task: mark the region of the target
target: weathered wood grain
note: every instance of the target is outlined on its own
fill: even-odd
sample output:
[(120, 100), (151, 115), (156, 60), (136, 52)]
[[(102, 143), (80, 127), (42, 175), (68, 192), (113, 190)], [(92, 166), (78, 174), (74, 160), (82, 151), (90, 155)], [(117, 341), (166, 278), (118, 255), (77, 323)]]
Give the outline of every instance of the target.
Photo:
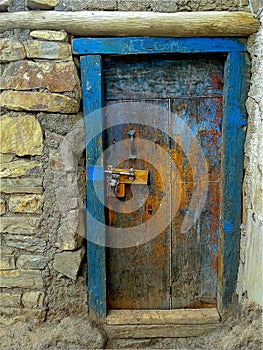
[[(118, 99), (120, 100), (125, 96), (126, 99), (148, 99), (157, 98), (162, 99), (190, 97), (211, 97), (222, 96), (222, 89), (218, 88), (218, 82), (215, 78), (217, 69), (220, 59), (206, 59), (201, 57), (191, 58), (183, 56), (182, 59), (173, 59), (169, 56), (143, 55), (139, 55), (140, 59), (119, 57), (108, 59), (106, 58), (104, 62), (104, 77), (107, 82), (104, 86), (106, 100)], [(149, 78), (154, 76), (154, 80)]]
[[(95, 239), (97, 235), (104, 237), (105, 233), (101, 226), (95, 226), (93, 220), (92, 222), (87, 215), (87, 241), (88, 281), (89, 307), (90, 313), (93, 318), (103, 320), (106, 316), (106, 278), (105, 255), (105, 247), (94, 243)], [(84, 104), (84, 119), (86, 134), (97, 127), (96, 123), (98, 119), (93, 118), (91, 113), (102, 108), (103, 104), (102, 77), (102, 61), (101, 56), (93, 55), (82, 57), (81, 62), (82, 85)], [(100, 221), (105, 222), (104, 206), (100, 202), (94, 190), (94, 184), (88, 173), (87, 188), (87, 210), (90, 215)], [(97, 160), (101, 155), (103, 151), (102, 134), (99, 134), (95, 139), (89, 140), (86, 150), (87, 170), (95, 166)], [(100, 118), (101, 132), (103, 127), (103, 115), (100, 111), (96, 113)], [(104, 185), (101, 181), (101, 186), (97, 189), (103, 198), (104, 192)]]
[[(152, 309), (156, 308), (169, 309), (170, 301), (169, 272), (170, 260), (169, 256), (170, 246), (170, 238), (169, 229), (167, 229), (152, 240), (142, 245), (122, 249), (110, 248), (106, 249), (107, 273), (107, 304), (109, 309)], [(152, 149), (147, 149), (147, 144), (138, 149), (137, 140), (143, 139), (153, 143), (157, 143), (168, 151), (169, 147), (168, 137), (159, 130), (154, 130), (143, 125), (132, 123), (133, 114), (148, 113), (143, 107), (138, 106), (130, 115), (131, 124), (122, 124), (123, 115), (116, 110), (116, 127), (107, 129), (107, 146), (111, 146), (112, 150), (108, 156), (108, 163), (112, 164), (111, 159), (118, 151), (118, 143), (122, 140), (129, 137), (128, 132), (131, 128), (136, 131), (134, 142), (135, 152), (137, 159), (131, 162), (128, 160), (117, 166), (121, 168), (129, 168), (131, 163), (135, 169), (145, 170), (149, 171), (148, 182), (149, 193), (144, 204), (135, 210), (125, 214), (125, 210), (131, 209), (134, 188), (126, 187), (126, 197), (114, 204), (114, 210), (109, 210), (109, 225), (113, 227), (133, 227), (139, 231), (141, 236), (148, 237), (152, 234), (138, 227), (155, 215), (159, 208), (162, 199), (163, 181), (169, 182), (169, 169), (163, 179), (159, 175), (157, 170), (150, 164), (146, 160), (155, 156), (156, 163), (162, 164), (160, 156), (152, 154)], [(159, 114), (149, 114), (149, 118), (162, 129), (163, 124), (168, 128), (168, 121), (169, 109), (166, 101), (152, 101), (158, 106), (164, 106), (164, 114), (161, 119)], [(120, 157), (131, 152), (129, 140), (121, 149)], [(106, 84), (110, 82), (111, 76), (105, 79)], [(108, 198), (109, 207), (113, 198)], [(105, 123), (107, 127), (107, 117)]]
[(11, 30), (19, 28), (23, 29), (40, 30), (40, 29), (59, 30), (63, 29), (70, 34), (78, 36), (148, 36), (185, 37), (194, 36), (198, 37), (203, 36), (247, 36), (256, 32), (259, 27), (259, 21), (247, 12), (211, 12), (186, 12), (172, 13), (134, 12), (110, 12), (94, 11), (90, 12), (86, 11), (76, 12), (42, 11), (30, 11), (26, 12), (5, 13), (1, 14), (0, 31)]
[(222, 132), (224, 151), (222, 161), (222, 175), (221, 184), (222, 188), (221, 203), (220, 243), (219, 278), (219, 292), (222, 296), (220, 307), (228, 307), (232, 300), (233, 292), (235, 294), (239, 262), (240, 242), (240, 227), (242, 219), (242, 186), (244, 167), (244, 145), (246, 132), (244, 127), (247, 123), (247, 115), (245, 107), (245, 103), (249, 85), (249, 59), (246, 53), (231, 52), (228, 56), (225, 67), (224, 88), (224, 100), (223, 111), (224, 123)]
[(103, 327), (107, 334), (111, 338), (132, 338), (130, 339), (138, 338), (136, 339), (145, 338), (171, 338), (194, 337), (201, 336), (209, 333), (218, 328), (218, 323), (214, 324), (194, 325), (118, 325), (120, 326), (112, 325), (104, 325)]
[[(192, 98), (173, 99), (171, 104), (172, 112), (179, 116), (191, 129), (192, 133), (197, 140), (206, 159), (208, 174), (208, 188), (207, 197), (198, 220), (188, 232), (181, 233), (182, 225), (193, 199), (193, 191), (196, 186), (194, 177), (193, 166), (196, 168), (197, 176), (200, 172), (199, 167), (200, 160), (193, 151), (193, 158), (189, 159), (176, 142), (172, 142), (172, 156), (179, 168), (183, 189), (179, 211), (172, 224), (172, 239), (174, 243), (172, 249), (172, 302), (173, 308), (192, 307), (210, 307), (217, 304), (217, 287), (218, 277), (217, 273), (218, 265), (218, 235), (219, 225), (220, 191), (219, 185), (220, 175), (221, 155), (222, 97), (202, 97), (196, 98), (193, 94)], [(217, 61), (217, 65), (210, 77), (218, 91), (215, 95), (222, 93), (223, 61)], [(203, 204), (198, 201), (195, 205), (194, 212)], [(172, 203), (176, 202), (179, 198), (172, 198)], [(184, 134), (182, 129), (182, 138), (188, 138)], [(206, 65), (202, 65), (203, 70), (207, 70)], [(197, 76), (188, 79), (194, 81)], [(189, 141), (189, 147), (193, 147)], [(208, 81), (204, 80), (204, 84)]]
[(140, 54), (165, 53), (189, 53), (212, 52), (245, 51), (245, 40), (241, 38), (237, 39), (227, 38), (213, 38), (209, 37), (199, 38), (194, 37), (186, 38), (172, 38), (160, 37), (156, 38), (152, 37), (126, 37), (124, 38), (117, 37), (113, 38), (97, 38), (73, 39), (73, 52), (80, 54), (117, 54), (121, 55)]
[[(130, 125), (108, 133), (109, 145), (126, 137), (128, 128), (136, 129), (136, 137), (147, 139), (153, 143), (158, 142), (167, 153), (171, 155), (179, 171), (182, 190), (181, 198), (170, 198), (172, 212), (175, 202), (181, 203), (178, 213), (166, 213), (171, 217), (175, 216), (173, 223), (166, 231), (144, 246), (128, 249), (124, 251), (107, 249), (108, 281), (108, 300), (110, 308), (121, 309), (137, 308), (142, 309), (165, 308), (162, 300), (163, 296), (158, 287), (168, 283), (167, 289), (171, 288), (170, 308), (184, 308), (209, 307), (216, 305), (219, 214), (219, 192), (222, 110), (222, 96), (223, 56), (209, 59), (165, 56), (140, 56), (140, 57), (110, 58), (106, 60), (104, 66), (105, 88), (105, 100), (115, 102), (120, 99), (142, 101), (151, 99), (157, 104), (163, 103), (166, 113), (162, 116), (156, 116), (156, 126), (161, 130), (168, 130), (162, 126), (166, 117), (166, 123), (182, 140), (187, 138), (186, 130), (178, 128), (175, 116), (180, 117), (191, 130), (204, 152), (208, 166), (208, 177), (209, 183), (207, 201), (199, 221), (189, 232), (181, 233), (181, 226), (191, 202), (194, 183), (192, 164), (198, 169), (199, 158), (187, 159), (187, 154), (192, 146), (190, 140), (185, 142), (185, 149), (175, 140), (168, 140), (166, 135), (161, 133), (157, 136), (156, 131), (146, 126), (138, 128), (132, 124), (132, 115)], [(147, 219), (148, 204), (152, 206), (152, 215), (156, 215), (157, 204), (163, 188), (158, 185), (162, 181), (170, 183), (169, 176), (159, 180), (152, 168), (148, 168), (149, 172), (151, 200), (137, 212), (128, 215), (110, 212), (110, 224), (122, 227), (135, 226)], [(158, 255), (160, 244), (160, 238), (162, 241), (161, 246), (165, 255)], [(141, 162), (141, 170), (150, 166)], [(162, 164), (162, 159), (155, 159), (156, 164)], [(149, 151), (145, 149), (143, 154), (146, 158)], [(166, 173), (170, 172), (168, 163)], [(172, 179), (177, 174), (171, 174)], [(148, 235), (147, 231), (141, 234)], [(200, 203), (194, 203), (198, 207)], [(159, 262), (155, 262), (158, 256)], [(151, 292), (151, 297), (147, 296)]]
[(208, 324), (215, 324), (220, 322), (220, 317), (218, 313), (217, 309), (211, 308), (204, 309), (192, 309), (162, 310), (109, 310), (106, 321), (108, 325), (137, 325), (142, 324), (146, 325), (161, 324), (188, 325), (193, 324), (193, 325)]

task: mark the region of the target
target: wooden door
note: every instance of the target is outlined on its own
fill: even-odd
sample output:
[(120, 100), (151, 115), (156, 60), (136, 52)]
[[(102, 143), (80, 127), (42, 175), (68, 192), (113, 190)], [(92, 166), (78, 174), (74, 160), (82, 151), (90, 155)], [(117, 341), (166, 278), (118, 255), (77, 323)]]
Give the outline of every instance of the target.
[[(125, 187), (125, 197), (118, 200), (117, 204), (114, 198), (115, 210), (108, 210), (108, 225), (114, 227), (135, 227), (157, 215), (162, 201), (164, 188), (169, 188), (169, 210), (166, 215), (171, 219), (168, 226), (155, 237), (143, 244), (128, 248), (106, 248), (107, 284), (107, 304), (109, 309), (164, 309), (210, 307), (216, 304), (218, 273), (218, 250), (220, 173), (221, 151), (223, 57), (188, 55), (161, 55), (157, 56), (142, 55), (138, 56), (110, 56), (104, 60), (104, 88), (106, 106), (116, 103), (145, 102), (156, 106), (157, 112), (148, 115), (155, 127), (133, 122), (132, 114), (130, 122), (123, 124), (120, 114), (117, 126), (107, 129), (104, 142), (106, 149), (124, 139), (129, 139), (128, 130), (135, 130), (135, 148), (140, 139), (162, 148), (169, 156), (170, 162), (164, 162), (153, 154), (155, 147), (140, 146), (140, 155), (135, 161), (127, 160), (112, 166), (149, 170), (147, 199), (141, 207), (127, 213), (132, 197), (130, 185)], [(197, 139), (202, 150), (207, 164), (207, 176), (203, 185), (207, 187), (207, 196), (200, 215), (189, 230), (183, 233), (182, 226), (190, 207), (196, 185), (193, 170), (201, 160), (191, 152), (193, 160), (188, 158), (187, 148), (192, 148), (191, 140), (187, 140), (188, 135), (183, 129), (178, 130), (178, 118), (190, 128), (192, 134)], [(184, 138), (184, 147), (175, 139), (162, 130), (170, 130)], [(160, 173), (154, 163), (159, 161), (165, 169)], [(181, 191), (176, 191), (172, 186), (174, 178)], [(111, 158), (110, 151), (105, 160), (106, 166)], [(141, 235), (150, 237), (152, 233), (143, 231)], [(195, 203), (197, 212), (202, 203)], [(158, 218), (158, 225), (162, 226), (162, 218)], [(140, 114), (140, 106), (133, 111)], [(177, 172), (175, 172), (172, 162), (176, 164)], [(148, 159), (154, 159), (153, 165)], [(108, 204), (113, 200), (109, 196)], [(130, 147), (128, 142), (125, 147)]]

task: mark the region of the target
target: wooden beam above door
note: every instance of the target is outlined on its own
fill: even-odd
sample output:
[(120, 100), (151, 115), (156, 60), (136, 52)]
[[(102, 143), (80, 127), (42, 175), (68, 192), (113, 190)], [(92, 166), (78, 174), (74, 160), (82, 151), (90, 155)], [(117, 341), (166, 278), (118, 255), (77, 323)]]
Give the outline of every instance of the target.
[(259, 20), (253, 17), (251, 13), (241, 11), (233, 12), (222, 11), (194, 12), (161, 13), (147, 12), (93, 11), (70, 12), (48, 11), (26, 11), (28, 12), (1, 13), (0, 32), (16, 29), (45, 30), (65, 30), (70, 34), (76, 36), (92, 36), (96, 37), (103, 36), (127, 36), (180, 37), (199, 37), (210, 36), (214, 37), (235, 36), (247, 36), (256, 32), (259, 27)]

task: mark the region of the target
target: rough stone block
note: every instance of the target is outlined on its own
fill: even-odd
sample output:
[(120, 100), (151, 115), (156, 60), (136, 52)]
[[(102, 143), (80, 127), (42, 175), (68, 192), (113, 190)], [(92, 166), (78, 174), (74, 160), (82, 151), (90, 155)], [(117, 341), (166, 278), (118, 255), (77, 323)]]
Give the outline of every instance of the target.
[(38, 253), (42, 253), (45, 251), (46, 247), (46, 242), (44, 239), (32, 237), (33, 236), (19, 235), (5, 234), (4, 236), (6, 244), (6, 246), (10, 247), (17, 248), (28, 251)]
[[(114, 11), (117, 10), (117, 1), (115, 0), (99, 0), (95, 1), (91, 0), (85, 0), (87, 1), (83, 2), (82, 7), (84, 7), (85, 10), (89, 10), (98, 11), (105, 10), (110, 11), (110, 10)], [(81, 6), (81, 5), (82, 4), (78, 5)], [(81, 1), (80, 2), (81, 4)]]
[(23, 111), (21, 110), (30, 111), (42, 111), (62, 113), (78, 113), (80, 105), (80, 102), (72, 98), (59, 94), (54, 94), (43, 92), (29, 92), (7, 91), (3, 91), (0, 96), (0, 106), (10, 110)]
[(2, 63), (20, 60), (24, 59), (26, 56), (26, 52), (24, 46), (18, 41), (14, 39), (10, 39), (4, 38), (6, 39), (0, 39), (0, 62), (4, 62)]
[(11, 270), (7, 271), (0, 271), (0, 287), (5, 288), (17, 288), (40, 289), (44, 287), (43, 279), (40, 271), (32, 270), (34, 271), (28, 270)]
[[(198, 2), (194, 0), (193, 1), (185, 0), (177, 0), (173, 1), (165, 0), (157, 0), (154, 7), (154, 10), (158, 12), (164, 12), (168, 13), (182, 11), (197, 11), (199, 6), (203, 6), (201, 4), (203, 0), (201, 0)], [(211, 0), (206, 0), (204, 1), (208, 2)], [(213, 0), (213, 2), (217, 1), (218, 0)]]
[(34, 177), (36, 178), (15, 179), (1, 179), (1, 183), (0, 192), (9, 194), (14, 193), (31, 193), (42, 194), (43, 190), (42, 184), (43, 182), (43, 178), (41, 177)]
[(60, 11), (81, 11), (86, 10), (90, 11), (97, 10), (108, 10), (106, 11), (113, 10), (111, 11), (117, 10), (117, 1), (115, 0), (95, 0), (97, 1), (91, 0), (84, 0), (86, 1), (80, 0), (62, 0), (58, 5), (55, 10)]
[(68, 35), (67, 33), (62, 31), (44, 30), (38, 30), (30, 32), (30, 36), (34, 38), (43, 40), (52, 41), (67, 42), (68, 40)]
[(20, 61), (10, 63), (4, 71), (2, 77), (0, 77), (0, 84), (2, 90), (10, 89), (15, 90), (29, 90), (43, 88), (53, 92), (68, 92), (77, 89), (80, 95), (80, 82), (75, 65), (72, 61), (64, 62), (42, 62)]
[(48, 41), (29, 40), (24, 42), (25, 47), (28, 59), (29, 58), (37, 58), (55, 60), (61, 60), (65, 61), (72, 60), (71, 46), (67, 43), (52, 42)]
[(0, 250), (1, 255), (9, 255), (14, 253), (14, 249), (9, 247), (3, 246), (2, 247), (1, 245)]
[(17, 267), (25, 270), (29, 269), (30, 270), (40, 270), (44, 269), (47, 264), (47, 259), (45, 256), (39, 255), (22, 255), (18, 257), (16, 264)]
[[(54, 182), (56, 189), (56, 198), (60, 208), (62, 215), (66, 217), (63, 221), (63, 226), (70, 226), (72, 231), (78, 231), (78, 226), (80, 222), (80, 214), (73, 209), (81, 208), (82, 204), (80, 199), (79, 194), (76, 171), (73, 173), (66, 172), (70, 165), (68, 166), (67, 162), (60, 163), (56, 161), (55, 166), (58, 167), (61, 165), (65, 167), (58, 171), (54, 171)], [(77, 199), (77, 204), (75, 208), (74, 207), (74, 201), (76, 205), (76, 201)]]
[(0, 0), (0, 11), (2, 12), (7, 11), (8, 7), (12, 5), (12, 0)]
[(17, 294), (18, 293), (14, 294), (2, 292), (0, 298), (0, 307), (20, 307), (21, 295), (21, 293)]
[(40, 214), (42, 213), (43, 203), (43, 197), (44, 196), (32, 194), (34, 195), (15, 196), (11, 196), (9, 202), (9, 209), (11, 212), (18, 213), (31, 213)]
[[(1, 118), (0, 143), (0, 149), (2, 153), (13, 153), (19, 156), (28, 155), (42, 155), (43, 151), (43, 139), (42, 130), (40, 125), (37, 119), (32, 115), (26, 115), (13, 118), (7, 115), (3, 115)], [(0, 104), (2, 106), (6, 105), (6, 106), (14, 104), (16, 107), (16, 100), (19, 105), (18, 96), (13, 95), (17, 92), (8, 92), (3, 92), (0, 97), (2, 97)], [(15, 98), (12, 101), (12, 96)]]
[[(11, 307), (5, 307), (7, 308), (2, 307), (0, 310), (2, 318), (1, 320), (1, 324), (7, 327), (13, 328), (11, 326), (19, 322), (23, 322), (27, 325), (29, 321), (32, 321), (36, 323), (42, 322), (45, 320), (47, 312), (46, 310), (36, 309), (17, 308)], [(32, 346), (31, 348), (29, 344), (30, 349), (32, 349)]]
[(64, 137), (53, 132), (49, 132), (47, 129), (45, 132), (45, 140), (48, 146), (56, 148), (63, 142), (64, 138)]
[(42, 169), (42, 164), (38, 161), (17, 160), (19, 161), (17, 161), (6, 163), (1, 163), (0, 166), (0, 178), (12, 178), (21, 176), (26, 175), (41, 175), (43, 174)]
[(27, 7), (31, 9), (43, 10), (47, 10), (52, 9), (59, 4), (59, 0), (27, 0)]
[(43, 308), (44, 294), (38, 291), (31, 291), (29, 292), (24, 292), (22, 296), (22, 305), (26, 308), (35, 308), (33, 309), (39, 308)]
[(5, 163), (11, 162), (13, 158), (13, 155), (5, 154), (0, 153), (0, 164)]
[(71, 279), (76, 280), (80, 268), (85, 254), (85, 249), (83, 246), (82, 248), (76, 251), (68, 252), (63, 252), (55, 255), (55, 257), (53, 265), (54, 269), (64, 275), (71, 278)]
[(56, 244), (56, 247), (60, 248), (62, 250), (74, 250), (79, 248), (82, 244), (84, 235), (81, 236), (80, 233), (82, 234), (83, 232), (82, 228), (81, 223), (82, 218), (80, 217), (81, 213), (77, 210), (73, 210), (68, 213), (68, 214), (66, 218), (62, 218), (61, 220), (61, 224), (58, 230), (58, 236)]
[(1, 215), (5, 214), (6, 210), (6, 205), (5, 200), (1, 198), (0, 201), (0, 215)]
[[(118, 2), (118, 10), (121, 11), (147, 11), (153, 10), (154, 6), (155, 5), (157, 0), (132, 0), (134, 1), (127, 0), (123, 0)], [(173, 2), (171, 1), (170, 1), (171, 3)]]
[(15, 257), (14, 255), (6, 254), (2, 254), (1, 252), (0, 261), (0, 270), (11, 270), (16, 268), (15, 263)]
[(34, 234), (34, 233), (39, 226), (40, 220), (41, 219), (29, 217), (18, 217), (12, 216), (14, 217), (5, 217), (1, 218), (0, 226), (1, 230), (1, 232), (5, 233), (18, 234)]

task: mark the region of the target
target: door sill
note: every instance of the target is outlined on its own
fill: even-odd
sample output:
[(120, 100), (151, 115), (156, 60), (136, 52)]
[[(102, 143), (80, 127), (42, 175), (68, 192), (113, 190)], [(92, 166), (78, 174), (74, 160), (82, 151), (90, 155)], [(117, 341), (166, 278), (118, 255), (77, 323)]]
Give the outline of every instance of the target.
[(208, 308), (204, 309), (187, 309), (165, 310), (109, 310), (104, 328), (110, 338), (152, 338), (167, 337), (171, 338), (184, 337), (194, 337), (204, 335), (212, 331), (217, 328), (220, 321), (220, 316), (216, 308)]

